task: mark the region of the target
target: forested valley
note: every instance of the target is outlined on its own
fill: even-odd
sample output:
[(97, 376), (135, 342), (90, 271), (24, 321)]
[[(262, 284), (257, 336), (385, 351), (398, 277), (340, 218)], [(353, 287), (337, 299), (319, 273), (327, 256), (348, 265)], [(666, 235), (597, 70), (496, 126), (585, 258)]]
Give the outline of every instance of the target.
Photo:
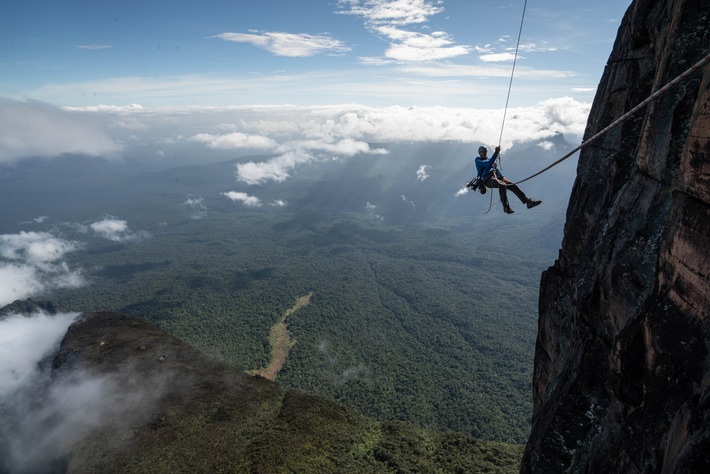
[[(403, 191), (385, 188), (375, 177), (358, 185), (388, 191), (372, 198), (378, 207), (357, 196), (358, 184), (350, 182), (342, 191), (314, 177), (270, 191), (275, 197), (289, 192), (288, 205), (249, 207), (230, 201), (219, 194), (233, 187), (232, 162), (133, 175), (127, 178), (106, 173), (106, 181), (97, 180), (70, 194), (60, 186), (41, 190), (14, 210), (18, 217), (45, 212), (51, 217), (41, 225), (63, 238), (82, 242), (82, 250), (66, 255), (68, 267), (81, 269), (87, 284), (78, 288), (55, 289), (39, 296), (68, 311), (113, 310), (144, 317), (210, 355), (248, 371), (267, 366), (270, 357), (269, 330), (300, 297), (312, 293), (311, 302), (289, 317), (287, 324), (293, 345), (277, 380), (284, 385), (329, 398), (378, 419), (408, 421), (419, 427), (464, 432), (487, 440), (524, 443), (530, 426), (532, 362), (537, 320), (537, 291), (540, 273), (554, 260), (562, 225), (558, 211), (565, 197), (533, 211), (522, 210), (510, 219), (497, 208), (482, 216), (480, 209), (489, 199), (471, 195), (456, 198), (460, 211), (446, 214), (430, 208), (425, 219), (414, 206), (429, 199), (440, 207), (442, 199), (412, 188), (405, 199)], [(87, 233), (71, 222), (86, 222), (104, 215), (120, 217), (144, 235), (132, 241), (115, 241)], [(199, 210), (184, 205), (189, 196), (201, 196)], [(452, 197), (461, 182), (440, 191)], [(6, 224), (4, 233), (19, 229)]]

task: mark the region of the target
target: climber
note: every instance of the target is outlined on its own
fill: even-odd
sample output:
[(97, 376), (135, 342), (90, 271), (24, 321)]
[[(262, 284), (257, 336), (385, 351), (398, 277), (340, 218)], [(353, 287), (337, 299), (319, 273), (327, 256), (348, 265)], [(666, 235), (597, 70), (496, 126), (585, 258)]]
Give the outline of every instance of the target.
[(484, 146), (480, 146), (478, 149), (479, 156), (475, 158), (475, 162), (478, 174), (478, 176), (486, 187), (491, 188), (499, 188), (500, 200), (503, 205), (503, 209), (506, 214), (511, 214), (514, 212), (511, 208), (507, 196), (507, 189), (510, 189), (521, 201), (529, 209), (541, 204), (541, 200), (534, 200), (530, 198), (515, 184), (505, 178), (497, 168), (496, 161), (500, 153), (500, 146), (497, 146), (493, 155), (489, 158), (487, 158), (488, 149)]

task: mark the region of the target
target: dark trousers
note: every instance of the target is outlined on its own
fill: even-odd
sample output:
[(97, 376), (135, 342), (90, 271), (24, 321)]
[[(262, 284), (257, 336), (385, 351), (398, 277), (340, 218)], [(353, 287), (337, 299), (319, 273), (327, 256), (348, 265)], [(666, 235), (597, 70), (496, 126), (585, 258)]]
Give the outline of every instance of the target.
[(507, 190), (511, 191), (519, 198), (522, 203), (526, 204), (530, 200), (521, 189), (517, 185), (512, 183), (505, 178), (490, 178), (484, 184), (489, 188), (499, 188), (500, 200), (505, 210), (510, 207), (507, 195)]

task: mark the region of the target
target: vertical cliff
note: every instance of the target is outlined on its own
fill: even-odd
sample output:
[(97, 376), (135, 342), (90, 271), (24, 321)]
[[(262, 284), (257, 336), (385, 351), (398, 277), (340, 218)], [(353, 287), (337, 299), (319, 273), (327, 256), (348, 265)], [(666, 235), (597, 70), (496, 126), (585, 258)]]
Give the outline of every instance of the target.
[[(534, 409), (533, 426), (521, 472), (710, 472), (710, 64), (706, 66), (580, 152), (577, 177), (567, 212), (564, 238), (558, 261), (542, 275), (534, 380)], [(634, 0), (625, 15), (590, 113), (586, 136), (595, 134), (708, 54), (710, 47), (710, 0)]]

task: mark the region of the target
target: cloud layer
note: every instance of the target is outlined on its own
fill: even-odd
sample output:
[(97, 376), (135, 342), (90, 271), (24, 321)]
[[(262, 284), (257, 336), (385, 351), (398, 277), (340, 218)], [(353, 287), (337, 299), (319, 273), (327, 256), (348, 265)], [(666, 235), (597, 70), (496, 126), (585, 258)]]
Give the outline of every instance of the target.
[(32, 156), (51, 157), (66, 154), (77, 154), (112, 157), (122, 151), (122, 146), (111, 138), (103, 129), (83, 114), (72, 113), (45, 103), (30, 101), (23, 102), (0, 98), (0, 164), (14, 162), (21, 158)]
[[(171, 157), (193, 153), (196, 162), (214, 160), (214, 155), (226, 160), (238, 156), (248, 156), (253, 158), (240, 160), (235, 169), (236, 181), (249, 185), (259, 185), (270, 181), (281, 182), (287, 180), (295, 170), (314, 162), (345, 159), (368, 155), (388, 155), (388, 144), (399, 142), (423, 143), (449, 141), (467, 143), (485, 143), (489, 145), (500, 136), (504, 111), (500, 109), (449, 108), (445, 107), (373, 107), (351, 104), (327, 106), (268, 106), (147, 108), (132, 104), (123, 107), (72, 108), (72, 116), (94, 124), (111, 134), (110, 142), (123, 144), (126, 156), (139, 154), (147, 160), (167, 161)], [(502, 144), (504, 149), (517, 142), (545, 139), (561, 132), (572, 142), (582, 137), (591, 104), (564, 97), (544, 101), (530, 107), (508, 108)], [(117, 241), (129, 241), (147, 237), (146, 233), (127, 230), (125, 222), (109, 217), (91, 227), (98, 235)], [(30, 150), (37, 137), (25, 136), (13, 137), (18, 149)]]

